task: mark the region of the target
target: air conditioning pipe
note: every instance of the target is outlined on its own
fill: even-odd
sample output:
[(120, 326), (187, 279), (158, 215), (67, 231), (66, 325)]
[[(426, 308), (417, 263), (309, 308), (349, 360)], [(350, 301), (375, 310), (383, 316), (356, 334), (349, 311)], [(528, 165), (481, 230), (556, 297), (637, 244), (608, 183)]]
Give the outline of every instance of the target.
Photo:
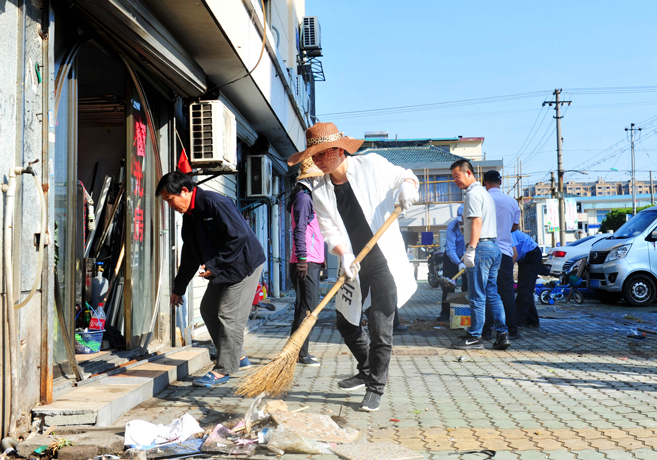
[[(18, 413), (19, 364), (18, 349), (18, 338), (19, 334), (15, 310), (22, 308), (32, 299), (38, 286), (43, 264), (43, 257), (46, 234), (46, 212), (45, 199), (41, 184), (35, 172), (30, 164), (27, 168), (17, 167), (10, 168), (7, 183), (1, 186), (2, 191), (6, 193), (4, 239), (4, 264), (6, 300), (6, 310), (8, 325), (8, 333), (10, 357), (11, 390), (10, 411), (10, 418), (8, 432), (10, 436), (15, 436)], [(12, 255), (13, 239), (13, 228), (16, 187), (16, 176), (30, 173), (34, 178), (41, 204), (41, 235), (39, 239), (38, 257), (35, 280), (31, 291), (23, 301), (15, 305), (13, 287), (13, 259)]]

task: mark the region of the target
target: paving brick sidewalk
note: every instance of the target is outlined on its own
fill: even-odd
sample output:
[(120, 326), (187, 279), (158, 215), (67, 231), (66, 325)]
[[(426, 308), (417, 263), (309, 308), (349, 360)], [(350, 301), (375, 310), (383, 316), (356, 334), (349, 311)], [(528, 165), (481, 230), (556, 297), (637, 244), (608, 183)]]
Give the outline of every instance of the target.
[[(657, 459), (657, 380), (656, 375), (657, 335), (638, 341), (626, 336), (637, 326), (657, 330), (657, 306), (637, 310), (624, 306), (608, 307), (595, 302), (578, 305), (541, 307), (542, 314), (560, 318), (541, 318), (542, 327), (522, 330), (523, 338), (512, 342), (512, 348), (504, 352), (493, 351), (489, 342), (485, 351), (460, 351), (451, 349), (450, 344), (461, 332), (445, 330), (446, 325), (435, 322), (441, 292), (422, 283), (417, 293), (401, 311), (402, 322), (408, 324), (409, 332), (395, 337), (389, 380), (380, 411), (370, 414), (356, 411), (365, 391), (346, 393), (337, 389), (337, 382), (356, 373), (355, 362), (334, 326), (334, 311), (330, 306), (322, 313), (311, 335), (311, 351), (323, 362), (320, 368), (297, 368), (294, 388), (284, 399), (292, 409), (309, 405), (308, 412), (343, 415), (354, 427), (366, 431), (370, 440), (391, 440), (422, 453), (429, 459), (484, 459), (485, 455), (464, 453), (468, 451), (487, 449), (496, 451), (495, 459)], [(173, 385), (159, 395), (128, 412), (117, 424), (137, 418), (165, 424), (186, 412), (196, 417), (204, 427), (244, 413), (251, 402), (232, 395), (237, 379), (215, 389), (194, 388), (187, 379)], [(261, 362), (283, 348), (290, 328), (280, 323), (291, 322), (292, 309), (270, 326), (265, 325), (247, 337), (245, 346), (254, 362)], [(308, 455), (288, 455), (283, 458), (304, 458)]]

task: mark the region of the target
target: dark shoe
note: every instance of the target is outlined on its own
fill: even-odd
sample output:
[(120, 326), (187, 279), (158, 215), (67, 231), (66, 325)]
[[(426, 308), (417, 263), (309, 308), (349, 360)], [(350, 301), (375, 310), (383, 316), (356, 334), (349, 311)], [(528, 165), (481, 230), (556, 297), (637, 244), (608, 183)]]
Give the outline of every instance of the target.
[(501, 333), (503, 334), (499, 334), (496, 340), (493, 345), (493, 349), (498, 350), (506, 350), (511, 344), (509, 340), (509, 334), (507, 333)]
[(366, 383), (366, 377), (362, 373), (358, 373), (358, 374), (352, 377), (343, 380), (338, 383), (339, 388), (345, 391), (353, 391), (364, 387)]
[(315, 358), (309, 355), (307, 356), (303, 356), (305, 357), (299, 356), (297, 363), (310, 367), (318, 367), (320, 366), (320, 362)]
[(492, 340), (492, 334), (482, 334), (481, 338), (488, 341)]
[(379, 410), (381, 395), (375, 393), (370, 390), (367, 390), (363, 400), (359, 408), (360, 411), (373, 412)]
[(406, 326), (399, 325), (393, 328), (393, 334), (402, 333), (408, 332), (408, 327)]
[(212, 372), (208, 372), (205, 376), (198, 378), (193, 381), (193, 386), (206, 387), (212, 387), (221, 384), (229, 382), (229, 375), (225, 375), (224, 377), (216, 377)]
[(532, 328), (536, 328), (540, 327), (540, 323), (524, 323), (524, 327)]
[(511, 338), (518, 339), (522, 338), (522, 334), (518, 331), (514, 332), (509, 332), (509, 337)]
[(239, 365), (239, 369), (242, 370), (248, 369), (252, 367), (252, 365), (249, 360), (248, 357), (245, 357), (241, 359)]
[(468, 333), (468, 334), (456, 342), (452, 343), (452, 348), (465, 350), (472, 349), (483, 349), (484, 347), (483, 341), (481, 337), (474, 337)]

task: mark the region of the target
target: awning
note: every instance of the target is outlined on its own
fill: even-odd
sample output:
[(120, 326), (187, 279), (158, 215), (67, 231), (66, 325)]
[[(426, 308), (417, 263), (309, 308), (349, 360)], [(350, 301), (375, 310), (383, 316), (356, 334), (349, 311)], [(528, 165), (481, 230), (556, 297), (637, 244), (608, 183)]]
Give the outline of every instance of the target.
[(148, 8), (139, 1), (121, 0), (74, 0), (76, 5), (88, 15), (91, 19), (104, 33), (115, 41), (145, 67), (183, 97), (198, 97), (207, 90), (207, 78), (205, 72), (151, 12)]

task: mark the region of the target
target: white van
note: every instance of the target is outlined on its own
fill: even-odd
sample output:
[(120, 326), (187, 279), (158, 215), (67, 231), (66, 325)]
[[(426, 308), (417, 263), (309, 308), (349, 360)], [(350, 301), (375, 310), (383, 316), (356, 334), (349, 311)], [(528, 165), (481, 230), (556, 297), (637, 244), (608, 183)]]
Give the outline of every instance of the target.
[(657, 294), (657, 205), (641, 211), (622, 226), (610, 237), (597, 243), (590, 251), (588, 259), (589, 266), (588, 273), (589, 287), (595, 290), (596, 296), (599, 300), (605, 303), (616, 303), (623, 297), (631, 306), (646, 306), (651, 304)]

